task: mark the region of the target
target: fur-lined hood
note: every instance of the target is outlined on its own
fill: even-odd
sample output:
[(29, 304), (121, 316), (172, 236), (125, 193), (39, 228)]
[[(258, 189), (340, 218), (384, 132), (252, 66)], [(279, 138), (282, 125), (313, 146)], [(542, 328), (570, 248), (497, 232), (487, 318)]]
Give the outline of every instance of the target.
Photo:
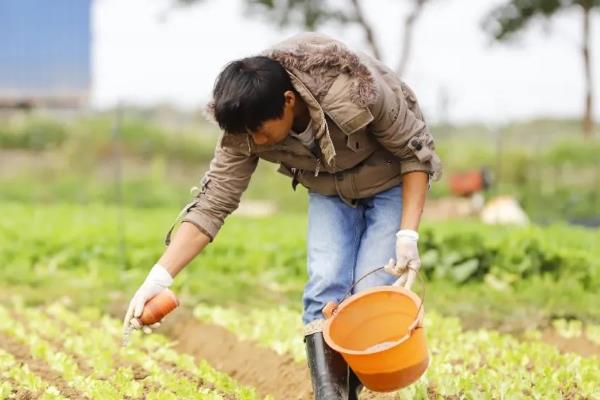
[[(338, 122), (342, 123), (352, 119), (348, 117), (348, 113), (356, 115), (376, 102), (378, 98), (377, 84), (371, 71), (360, 58), (358, 53), (351, 51), (342, 43), (323, 34), (311, 32), (305, 32), (293, 36), (263, 51), (260, 55), (265, 56), (277, 61), (287, 70), (296, 89), (302, 91), (301, 86), (310, 93), (303, 98), (307, 102), (314, 124), (314, 134), (322, 152), (324, 165), (334, 168), (336, 151), (329, 134), (323, 111), (329, 108), (330, 101), (335, 101), (335, 108), (344, 110)], [(214, 99), (206, 107), (204, 111), (205, 117), (215, 123)], [(332, 96), (327, 96), (337, 79), (338, 81), (336, 91)], [(339, 90), (347, 93), (347, 96), (339, 96)], [(340, 100), (347, 103), (340, 108)], [(330, 113), (334, 119), (336, 113)], [(344, 77), (343, 83), (338, 79)], [(357, 118), (354, 123), (360, 122)]]
[(329, 90), (334, 80), (339, 74), (344, 73), (350, 77), (349, 95), (352, 102), (359, 107), (367, 107), (375, 103), (377, 96), (376, 84), (370, 71), (355, 52), (351, 51), (342, 43), (323, 34), (311, 32), (307, 32), (295, 35), (271, 47), (261, 54), (280, 62), (284, 68), (299, 78), (311, 92), (317, 101), (321, 102)]
[[(377, 86), (371, 72), (355, 52), (351, 51), (342, 43), (321, 33), (305, 32), (293, 36), (271, 47), (260, 54), (268, 57), (281, 63), (283, 67), (299, 79), (309, 90), (317, 101), (321, 102), (328, 92), (336, 77), (343, 73), (347, 74), (350, 79), (349, 93), (351, 102), (362, 109), (375, 104), (378, 95)], [(214, 100), (210, 100), (204, 110), (205, 117), (215, 123), (214, 108)]]

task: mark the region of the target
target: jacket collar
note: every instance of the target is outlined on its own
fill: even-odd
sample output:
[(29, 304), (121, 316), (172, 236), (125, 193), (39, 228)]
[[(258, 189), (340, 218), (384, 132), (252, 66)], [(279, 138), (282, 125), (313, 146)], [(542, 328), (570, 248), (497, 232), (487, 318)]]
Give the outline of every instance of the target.
[(318, 144), (325, 164), (330, 167), (334, 167), (335, 161), (334, 161), (336, 153), (329, 132), (329, 128), (325, 119), (325, 114), (319, 103), (304, 84), (292, 73), (288, 71), (292, 84), (307, 106), (313, 126), (313, 133)]
[(354, 131), (353, 126), (346, 124), (351, 119), (347, 116), (361, 115), (365, 118), (354, 119), (355, 123), (360, 121), (369, 122), (373, 117), (365, 114), (364, 110), (375, 102), (378, 94), (374, 78), (370, 71), (355, 52), (350, 51), (344, 44), (320, 33), (306, 32), (290, 37), (266, 50), (261, 54), (279, 62), (287, 71), (294, 87), (306, 103), (315, 128), (315, 137), (318, 143), (326, 165), (330, 167), (334, 166), (335, 151), (325, 119), (325, 112), (348, 134)]

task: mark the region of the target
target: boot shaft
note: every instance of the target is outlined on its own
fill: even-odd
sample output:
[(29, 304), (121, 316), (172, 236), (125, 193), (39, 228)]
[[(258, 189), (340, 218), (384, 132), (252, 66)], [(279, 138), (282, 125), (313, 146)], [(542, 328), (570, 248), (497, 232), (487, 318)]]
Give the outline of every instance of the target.
[(310, 371), (315, 400), (357, 400), (359, 391), (362, 387), (359, 380), (339, 353), (329, 347), (324, 340), (322, 332), (318, 332), (305, 336), (304, 341), (306, 345), (307, 360)]

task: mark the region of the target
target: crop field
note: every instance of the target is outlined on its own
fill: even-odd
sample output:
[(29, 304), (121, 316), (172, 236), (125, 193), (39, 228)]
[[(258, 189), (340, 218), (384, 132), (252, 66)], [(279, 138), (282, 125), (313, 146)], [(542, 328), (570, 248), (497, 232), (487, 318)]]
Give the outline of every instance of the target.
[[(173, 217), (173, 209), (124, 209), (125, 232), (113, 228), (119, 211), (112, 206), (55, 204), (34, 208), (7, 201), (0, 206), (8, 218), (0, 221), (0, 393), (4, 399), (312, 399), (302, 337), (300, 298), (305, 279), (304, 216), (290, 214), (261, 218), (231, 217), (214, 243), (176, 278), (173, 288), (183, 305), (165, 319), (163, 326), (150, 335), (134, 332), (127, 347), (123, 347), (121, 320), (129, 298), (162, 250), (162, 236)], [(423, 226), (422, 254), (426, 293), (425, 329), (432, 362), (426, 374), (414, 385), (394, 393), (363, 392), (360, 399), (600, 399), (600, 253), (600, 236), (597, 231), (558, 225), (523, 228), (490, 228), (474, 222), (427, 224)]]
[(184, 355), (172, 350), (169, 340), (159, 334), (141, 338), (138, 333), (133, 335), (130, 346), (122, 347), (122, 326), (116, 319), (88, 312), (74, 313), (59, 304), (54, 304), (44, 309), (39, 309), (13, 304), (11, 308), (0, 307), (0, 341), (1, 345), (0, 356), (2, 383), (0, 390), (1, 398), (84, 399), (251, 399), (260, 399), (255, 391), (240, 385), (228, 376), (215, 370), (205, 362), (197, 362), (189, 355)]
[[(398, 264), (419, 272), (411, 289), (419, 299), (416, 325), (397, 289), (360, 298), (356, 314), (344, 303), (329, 337), (359, 365), (350, 365), (363, 380), (412, 381), (400, 390), (380, 394), (363, 387), (359, 400), (600, 400), (600, 105), (599, 100), (600, 0), (384, 1), (245, 0), (236, 2), (189, 0), (128, 1), (124, 0), (0, 0), (0, 47), (0, 400), (315, 400), (311, 372), (332, 387), (341, 375), (351, 389), (355, 382), (345, 365), (327, 362), (336, 355), (318, 339), (307, 355), (304, 333), (321, 323), (302, 326), (303, 303), (312, 313), (311, 296), (329, 307), (342, 298), (322, 298), (364, 286), (352, 264), (337, 283), (325, 264), (339, 258), (359, 266), (383, 254), (382, 228), (387, 209), (377, 197), (358, 199), (362, 216), (343, 235), (328, 226), (318, 226), (310, 247), (328, 260), (313, 263), (317, 278), (307, 287), (307, 214), (346, 212), (316, 206), (310, 193), (375, 194), (392, 181), (402, 185), (401, 224), (403, 232), (395, 236)], [(182, 208), (196, 201), (196, 216), (219, 232), (209, 243), (190, 226), (165, 255), (167, 232), (175, 239)], [(337, 254), (337, 243), (347, 243), (354, 257)], [(136, 331), (131, 308), (147, 326)], [(368, 264), (367, 275), (385, 266)]]

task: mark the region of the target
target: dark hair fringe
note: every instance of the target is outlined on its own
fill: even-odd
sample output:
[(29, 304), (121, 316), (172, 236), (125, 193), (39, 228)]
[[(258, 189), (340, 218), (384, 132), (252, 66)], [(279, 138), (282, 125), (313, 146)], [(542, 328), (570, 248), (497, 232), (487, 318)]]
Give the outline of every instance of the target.
[(259, 129), (264, 122), (271, 119), (282, 118), (285, 100), (284, 92), (293, 89), (288, 73), (279, 62), (264, 56), (255, 56), (233, 61), (226, 65), (217, 78), (213, 91), (214, 106), (214, 116), (220, 127), (227, 133), (239, 134), (253, 132)]

